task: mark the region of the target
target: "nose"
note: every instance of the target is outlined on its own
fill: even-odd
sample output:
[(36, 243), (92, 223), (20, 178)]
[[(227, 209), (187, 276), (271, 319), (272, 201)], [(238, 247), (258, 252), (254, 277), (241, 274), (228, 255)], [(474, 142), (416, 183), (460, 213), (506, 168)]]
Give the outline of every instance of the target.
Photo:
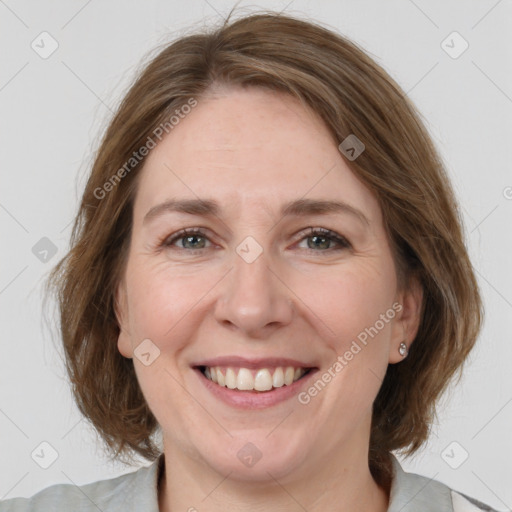
[(246, 261), (235, 252), (233, 259), (233, 267), (223, 282), (216, 305), (215, 314), (217, 321), (234, 330), (238, 330), (251, 337), (258, 338), (268, 337), (271, 332), (290, 323), (293, 316), (293, 293), (286, 285), (282, 276), (272, 268), (264, 250), (256, 260), (250, 263)]

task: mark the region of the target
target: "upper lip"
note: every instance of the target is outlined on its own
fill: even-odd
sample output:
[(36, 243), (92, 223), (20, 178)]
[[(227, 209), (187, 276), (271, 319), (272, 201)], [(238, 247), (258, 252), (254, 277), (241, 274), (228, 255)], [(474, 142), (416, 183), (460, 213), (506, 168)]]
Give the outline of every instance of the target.
[(250, 369), (264, 368), (285, 367), (291, 366), (297, 368), (314, 368), (315, 365), (294, 359), (280, 357), (258, 358), (250, 358), (252, 359), (236, 356), (219, 356), (214, 358), (202, 360), (191, 365), (195, 367), (203, 366), (210, 367), (224, 366), (239, 367)]

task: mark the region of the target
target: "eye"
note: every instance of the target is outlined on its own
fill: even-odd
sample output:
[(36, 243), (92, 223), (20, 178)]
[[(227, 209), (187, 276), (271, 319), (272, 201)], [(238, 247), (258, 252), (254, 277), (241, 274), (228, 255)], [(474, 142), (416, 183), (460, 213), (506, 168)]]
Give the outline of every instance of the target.
[[(300, 241), (311, 239), (313, 242), (306, 244), (308, 245), (307, 249), (317, 252), (335, 251), (350, 248), (351, 246), (347, 239), (330, 230), (323, 228), (316, 228), (310, 227), (307, 232), (307, 236), (303, 237)], [(332, 248), (332, 242), (338, 245)]]
[[(351, 246), (347, 239), (333, 231), (323, 228), (317, 228), (309, 227), (306, 233), (308, 235), (301, 237), (300, 242), (310, 239), (311, 243), (308, 242), (306, 250), (317, 252), (325, 252), (336, 251), (350, 248)], [(194, 251), (199, 251), (210, 248), (207, 243), (211, 243), (201, 228), (186, 228), (162, 240), (159, 245), (166, 247), (171, 247), (179, 249), (188, 249)], [(176, 241), (180, 244), (176, 246)], [(335, 244), (334, 248), (331, 244)]]
[(164, 239), (161, 245), (166, 246), (173, 246), (175, 242), (183, 241), (182, 247), (178, 246), (178, 249), (186, 249), (199, 250), (207, 248), (205, 245), (207, 238), (200, 228), (188, 228), (180, 231), (176, 233), (170, 237)]

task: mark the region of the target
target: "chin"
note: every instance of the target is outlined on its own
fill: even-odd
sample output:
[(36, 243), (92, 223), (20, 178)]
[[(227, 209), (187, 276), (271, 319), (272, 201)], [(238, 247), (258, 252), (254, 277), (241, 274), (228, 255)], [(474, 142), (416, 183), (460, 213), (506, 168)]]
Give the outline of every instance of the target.
[(293, 441), (284, 431), (280, 437), (277, 433), (268, 436), (268, 431), (262, 432), (250, 433), (246, 432), (242, 435), (227, 439), (227, 442), (223, 450), (220, 443), (215, 451), (208, 451), (207, 463), (216, 471), (223, 475), (231, 473), (229, 478), (233, 480), (252, 482), (266, 482), (274, 478), (281, 480), (291, 473), (299, 471), (306, 459), (306, 439)]

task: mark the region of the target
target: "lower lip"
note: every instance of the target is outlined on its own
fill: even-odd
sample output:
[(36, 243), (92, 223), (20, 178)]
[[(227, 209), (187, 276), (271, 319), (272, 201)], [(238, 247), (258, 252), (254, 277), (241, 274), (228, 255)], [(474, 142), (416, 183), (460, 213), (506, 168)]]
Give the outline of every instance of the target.
[(240, 391), (221, 386), (207, 378), (199, 369), (195, 368), (195, 371), (206, 388), (215, 396), (227, 404), (242, 409), (259, 409), (273, 406), (297, 395), (300, 389), (306, 385), (310, 379), (318, 370), (316, 369), (311, 370), (305, 376), (289, 385), (283, 385), (282, 387), (263, 392), (253, 391)]

